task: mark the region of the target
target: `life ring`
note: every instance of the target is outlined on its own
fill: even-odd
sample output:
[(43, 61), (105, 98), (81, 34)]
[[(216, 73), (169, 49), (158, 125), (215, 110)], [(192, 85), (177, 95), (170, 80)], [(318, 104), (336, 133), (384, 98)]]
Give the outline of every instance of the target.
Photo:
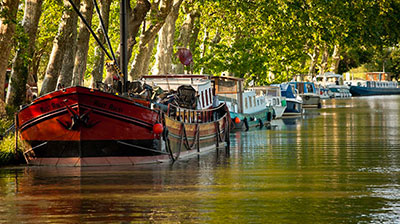
[(305, 96), (305, 100), (309, 100), (310, 98), (310, 96)]

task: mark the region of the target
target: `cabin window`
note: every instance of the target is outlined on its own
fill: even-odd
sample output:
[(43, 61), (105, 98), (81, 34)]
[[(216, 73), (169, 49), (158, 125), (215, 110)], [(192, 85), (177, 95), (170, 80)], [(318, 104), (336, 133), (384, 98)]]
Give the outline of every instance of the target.
[(256, 100), (254, 95), (253, 98), (254, 106), (256, 106)]
[(201, 103), (203, 108), (205, 104), (203, 103), (205, 102), (204, 99), (204, 93), (202, 90), (201, 94), (202, 102)]
[(305, 92), (304, 89), (304, 84), (303, 83), (299, 83), (298, 82), (297, 87), (299, 93), (304, 93)]
[(248, 107), (248, 98), (246, 96), (245, 101), (245, 109), (249, 108)]
[(205, 95), (206, 101), (206, 105), (209, 105), (209, 93), (206, 89), (205, 92), (206, 97)]
[(309, 93), (313, 93), (313, 91), (314, 93), (313, 88), (311, 84), (307, 84), (307, 92)]
[(251, 109), (252, 106), (252, 100), (250, 96), (248, 97), (249, 99), (249, 105)]

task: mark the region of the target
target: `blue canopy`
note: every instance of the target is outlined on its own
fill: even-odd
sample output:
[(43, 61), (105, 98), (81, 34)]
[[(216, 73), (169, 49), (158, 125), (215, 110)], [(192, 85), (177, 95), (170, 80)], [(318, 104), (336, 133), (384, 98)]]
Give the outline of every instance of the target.
[(286, 83), (281, 83), (283, 84), (275, 84), (272, 86), (279, 86), (281, 91), (281, 95), (284, 97), (289, 98), (296, 98), (295, 93), (294, 94), (293, 89), (291, 85)]

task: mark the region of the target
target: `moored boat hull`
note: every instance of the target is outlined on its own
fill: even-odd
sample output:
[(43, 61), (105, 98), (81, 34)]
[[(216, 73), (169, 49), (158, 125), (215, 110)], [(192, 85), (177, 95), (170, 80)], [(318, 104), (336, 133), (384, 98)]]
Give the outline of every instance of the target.
[(294, 99), (288, 98), (286, 99), (287, 105), (287, 106), (284, 112), (283, 117), (300, 116), (302, 113), (302, 102), (299, 101)]
[[(228, 109), (225, 104), (221, 104), (218, 108), (200, 111), (180, 109), (181, 113), (186, 115), (186, 123), (176, 118), (180, 116), (173, 115), (168, 112), (165, 117), (165, 126), (168, 131), (168, 136), (167, 151), (171, 152), (171, 155), (174, 160), (191, 156), (195, 154), (199, 154), (204, 153), (222, 146), (229, 147), (229, 133), (231, 125), (231, 120)], [(199, 117), (203, 118), (200, 123)], [(206, 113), (211, 116), (205, 116)]]
[[(273, 119), (274, 111), (269, 107), (265, 108), (265, 109), (255, 113), (249, 114), (230, 112), (230, 116), (235, 122), (235, 118), (238, 117), (240, 121), (239, 123), (234, 122), (232, 130), (239, 130), (246, 129), (254, 127), (261, 127), (269, 124), (272, 119)], [(246, 124), (247, 121), (247, 126)]]
[(108, 93), (83, 87), (71, 87), (53, 92), (39, 98), (26, 107), (20, 110), (18, 114), (18, 131), (23, 144), (25, 158), (28, 164), (41, 165), (83, 166), (100, 165), (122, 165), (153, 161), (155, 162), (161, 159), (168, 158), (168, 154), (162, 151), (160, 136), (154, 133), (152, 129), (154, 124), (160, 121), (159, 112), (142, 105), (146, 103), (139, 100), (138, 102)]
[(362, 96), (381, 95), (393, 95), (400, 94), (400, 88), (375, 88), (371, 87), (355, 86), (351, 86), (350, 89), (352, 96)]
[(303, 108), (320, 108), (321, 106), (321, 97), (319, 95), (315, 94), (308, 94), (306, 93), (301, 95), (303, 102)]

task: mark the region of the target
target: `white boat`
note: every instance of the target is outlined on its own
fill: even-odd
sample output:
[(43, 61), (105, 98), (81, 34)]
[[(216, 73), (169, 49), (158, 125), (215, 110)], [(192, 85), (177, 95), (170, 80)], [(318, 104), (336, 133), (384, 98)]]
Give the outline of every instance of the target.
[(266, 103), (267, 107), (272, 107), (274, 110), (274, 117), (272, 118), (277, 119), (282, 118), (282, 117), (287, 105), (286, 102), (286, 97), (281, 96), (281, 91), (279, 87), (277, 86), (262, 86), (260, 87), (252, 87), (251, 89), (255, 90), (258, 96), (259, 95), (265, 95)]
[(330, 72), (326, 72), (328, 73), (321, 74), (316, 76), (316, 83), (321, 87), (323, 87), (329, 90), (328, 94), (330, 94), (330, 98), (349, 98), (353, 95), (350, 93), (350, 89), (349, 86), (345, 85), (343, 81), (343, 76), (339, 74), (337, 74)]
[(284, 111), (283, 116), (283, 117), (300, 116), (303, 112), (303, 101), (301, 97), (293, 85), (286, 83), (282, 83), (275, 86), (279, 86), (281, 91), (281, 95), (285, 97), (286, 97), (286, 103), (287, 105)]
[(290, 84), (294, 86), (301, 97), (303, 101), (303, 108), (321, 108), (321, 98), (319, 93), (318, 93), (316, 88), (313, 82), (290, 82)]
[(273, 117), (273, 108), (267, 105), (265, 96), (265, 92), (261, 93), (256, 91), (252, 89), (245, 89), (243, 84), (244, 79), (235, 77), (227, 76), (213, 76), (214, 83), (215, 87), (215, 91), (218, 97), (219, 101), (225, 102), (230, 112), (230, 116), (234, 121), (235, 125), (235, 129), (241, 129), (245, 128), (246, 130), (250, 127), (269, 125), (269, 124)]

